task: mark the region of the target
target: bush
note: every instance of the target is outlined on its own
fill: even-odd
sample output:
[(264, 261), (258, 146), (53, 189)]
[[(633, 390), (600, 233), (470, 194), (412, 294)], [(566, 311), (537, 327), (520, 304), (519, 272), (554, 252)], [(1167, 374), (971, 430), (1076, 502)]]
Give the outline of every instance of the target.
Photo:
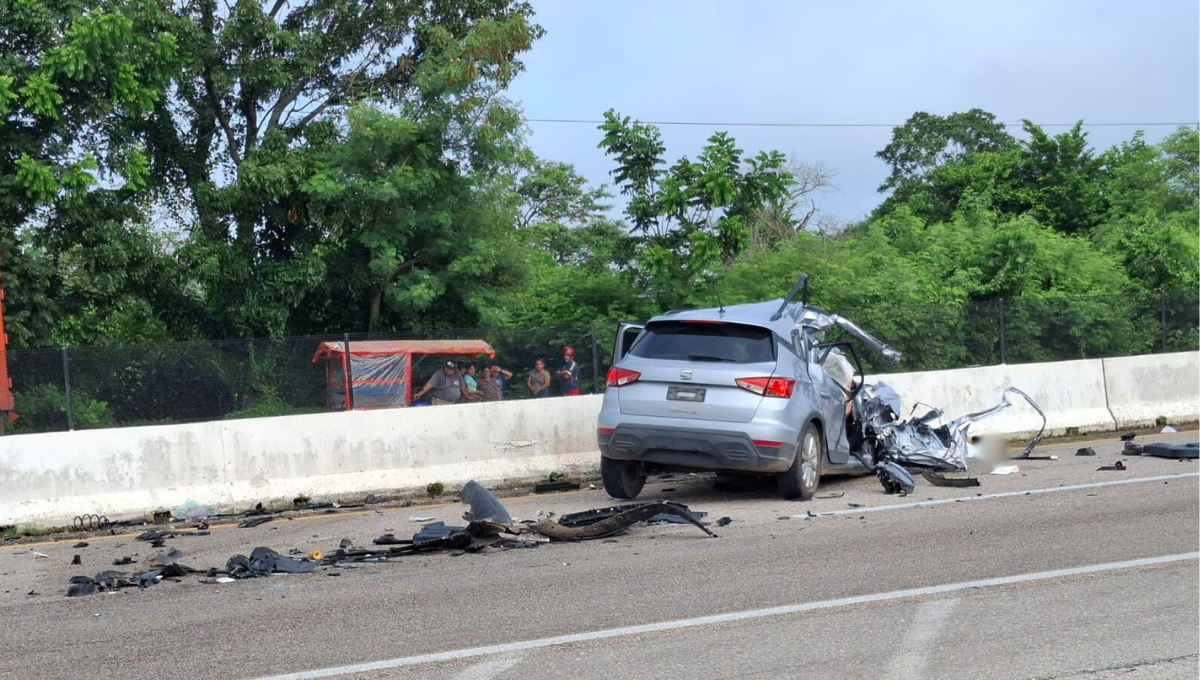
[[(66, 396), (63, 390), (53, 384), (42, 384), (21, 392), (14, 392), (15, 409), (20, 417), (13, 426), (13, 433), (63, 431), (68, 429)], [(76, 429), (91, 429), (115, 426), (115, 421), (106, 402), (96, 400), (84, 391), (72, 390), (72, 413)]]

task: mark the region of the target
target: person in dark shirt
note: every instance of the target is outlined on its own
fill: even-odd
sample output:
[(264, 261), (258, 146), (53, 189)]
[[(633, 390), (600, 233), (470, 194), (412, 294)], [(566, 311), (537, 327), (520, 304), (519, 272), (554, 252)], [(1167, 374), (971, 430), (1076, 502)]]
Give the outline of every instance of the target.
[(437, 405), (458, 403), (469, 399), (465, 382), (460, 374), (456, 365), (453, 361), (447, 361), (442, 370), (434, 374), (420, 391), (414, 395), (413, 400), (420, 399), (425, 393), (430, 393), (432, 405)]
[(563, 396), (575, 396), (579, 395), (579, 367), (574, 358), (574, 351), (572, 347), (565, 347), (563, 357), (563, 365), (557, 373), (560, 390)]

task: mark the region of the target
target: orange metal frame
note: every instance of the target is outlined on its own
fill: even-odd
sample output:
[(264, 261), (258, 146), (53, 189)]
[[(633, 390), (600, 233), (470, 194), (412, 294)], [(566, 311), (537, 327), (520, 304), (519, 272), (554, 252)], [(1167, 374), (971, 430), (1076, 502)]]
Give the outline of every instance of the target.
[[(0, 286), (0, 417), (6, 417), (9, 424), (17, 419), (17, 415), (14, 411), (14, 402), (11, 390), (11, 381), (8, 374), (6, 349), (7, 341), (7, 336), (4, 329), (3, 314), (3, 304), (4, 294), (2, 286)], [(0, 434), (3, 430), (3, 423), (0, 423)]]

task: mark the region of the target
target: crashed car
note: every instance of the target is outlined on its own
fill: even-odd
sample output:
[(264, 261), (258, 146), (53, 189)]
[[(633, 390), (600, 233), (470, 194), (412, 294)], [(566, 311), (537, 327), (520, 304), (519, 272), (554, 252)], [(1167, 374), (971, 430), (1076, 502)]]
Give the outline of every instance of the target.
[(787, 499), (811, 499), (823, 473), (874, 472), (888, 492), (906, 493), (915, 485), (907, 467), (941, 472), (965, 470), (969, 458), (977, 452), (968, 435), (969, 425), (1010, 407), (1009, 394), (1019, 394), (1037, 408), (1022, 392), (1010, 387), (997, 407), (941, 425), (930, 424), (943, 413), (936, 410), (917, 418), (901, 421), (899, 396), (883, 382), (866, 386), (852, 341), (825, 342), (825, 333), (835, 328), (895, 364), (902, 355), (845, 318), (808, 305), (808, 276), (803, 274), (783, 300), (686, 311), (670, 311), (641, 324), (621, 324), (615, 337), (613, 361), (597, 425), (603, 485), (613, 498), (630, 499), (638, 497), (649, 473), (678, 470), (775, 476), (780, 494)]

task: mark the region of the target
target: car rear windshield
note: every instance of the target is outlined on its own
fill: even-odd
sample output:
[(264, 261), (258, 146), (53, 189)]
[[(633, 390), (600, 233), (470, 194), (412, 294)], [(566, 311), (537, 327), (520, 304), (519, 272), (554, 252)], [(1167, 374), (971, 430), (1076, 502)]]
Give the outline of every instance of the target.
[(765, 328), (720, 322), (701, 322), (671, 321), (650, 323), (629, 353), (640, 358), (719, 363), (766, 363), (775, 361), (772, 331)]

